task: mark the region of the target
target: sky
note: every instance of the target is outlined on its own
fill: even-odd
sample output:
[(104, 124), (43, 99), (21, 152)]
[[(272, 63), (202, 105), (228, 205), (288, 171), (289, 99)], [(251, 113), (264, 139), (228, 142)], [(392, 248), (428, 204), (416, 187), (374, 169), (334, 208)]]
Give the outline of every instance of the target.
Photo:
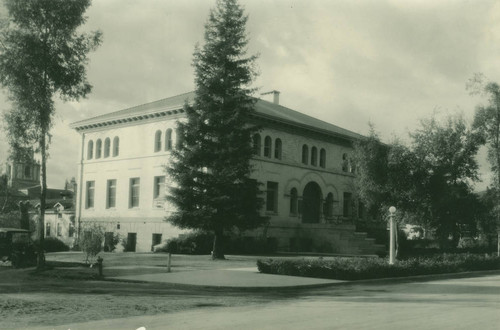
[[(259, 74), (253, 85), (261, 92), (280, 90), (280, 104), (361, 134), (367, 134), (370, 121), (385, 142), (397, 137), (406, 139), (409, 132), (417, 127), (420, 119), (461, 113), (468, 121), (472, 120), (476, 105), (486, 103), (480, 96), (471, 96), (465, 88), (467, 80), (480, 71), (491, 81), (500, 81), (500, 2), (491, 0), (422, 1), (386, 0), (369, 1), (331, 0), (239, 0), (249, 17), (247, 28), (249, 39), (248, 54), (260, 54), (257, 63)], [(86, 15), (88, 19), (82, 31), (102, 30), (104, 43), (90, 55), (88, 78), (94, 90), (86, 99), (66, 103), (58, 101), (48, 164), (48, 187), (61, 188), (67, 178), (76, 177), (80, 136), (68, 126), (72, 122), (194, 90), (194, 73), (191, 65), (194, 48), (197, 43), (203, 44), (204, 25), (216, 0), (94, 0)], [(490, 184), (491, 174), (483, 149), (479, 155), (482, 182), (475, 186), (478, 191)], [(4, 134), (0, 130), (0, 162), (6, 158), (8, 150)], [(0, 99), (0, 111), (7, 111), (10, 107), (4, 94)]]

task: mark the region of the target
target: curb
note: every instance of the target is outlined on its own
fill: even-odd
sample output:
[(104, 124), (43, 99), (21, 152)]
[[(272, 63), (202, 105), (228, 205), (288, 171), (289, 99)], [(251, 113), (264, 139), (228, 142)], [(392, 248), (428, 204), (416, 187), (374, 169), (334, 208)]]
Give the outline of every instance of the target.
[(343, 282), (334, 284), (340, 285), (347, 284), (362, 284), (380, 283), (382, 284), (389, 283), (420, 282), (424, 282), (436, 280), (442, 280), (460, 278), (467, 278), (480, 277), (490, 275), (500, 275), (500, 268), (495, 270), (468, 271), (467, 272), (449, 273), (434, 274), (424, 275), (418, 275), (402, 277), (381, 278), (375, 279), (356, 280)]
[(331, 283), (310, 284), (302, 285), (276, 286), (221, 286), (213, 285), (195, 284), (191, 284), (168, 282), (158, 282), (127, 279), (113, 278), (105, 278), (101, 281), (130, 283), (151, 284), (166, 286), (174, 288), (194, 290), (193, 289), (209, 291), (250, 291), (255, 292), (275, 290), (276, 291), (284, 291), (317, 288), (322, 288), (346, 283), (347, 282)]
[[(390, 284), (412, 282), (424, 282), (436, 280), (442, 280), (458, 278), (469, 278), (500, 274), (500, 270), (486, 270), (482, 271), (474, 271), (455, 273), (448, 273), (399, 277), (385, 278), (345, 281), (333, 283), (308, 284), (302, 285), (276, 286), (260, 286), (256, 287), (248, 286), (222, 286), (198, 284), (189, 284), (169, 282), (161, 282), (134, 280), (130, 279), (110, 278), (104, 278), (103, 281), (116, 282), (133, 283), (150, 284), (163, 285), (175, 288), (184, 289), (202, 289), (208, 291), (218, 291), (222, 290), (227, 291), (267, 291), (271, 290), (278, 291), (283, 291), (309, 289), (341, 286), (358, 285), (381, 284)], [(280, 275), (283, 276), (290, 276), (288, 275)]]

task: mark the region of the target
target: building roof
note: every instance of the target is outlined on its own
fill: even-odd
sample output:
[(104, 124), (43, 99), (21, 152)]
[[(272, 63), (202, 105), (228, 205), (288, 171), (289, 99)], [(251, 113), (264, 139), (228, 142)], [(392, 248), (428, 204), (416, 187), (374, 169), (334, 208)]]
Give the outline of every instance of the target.
[[(46, 202), (45, 208), (46, 210), (55, 209), (59, 206), (63, 206), (61, 207), (66, 211), (72, 210), (74, 205), (72, 200), (70, 199), (47, 199)], [(38, 200), (32, 200), (31, 203), (34, 207), (35, 208), (39, 208), (40, 204)]]
[[(109, 113), (73, 123), (70, 126), (78, 131), (100, 127), (157, 117), (169, 116), (182, 113), (185, 102), (192, 103), (195, 96), (195, 92), (190, 92), (175, 96)], [(326, 134), (353, 140), (364, 138), (361, 135), (291, 109), (262, 99), (257, 99), (255, 106), (256, 116), (265, 119)]]

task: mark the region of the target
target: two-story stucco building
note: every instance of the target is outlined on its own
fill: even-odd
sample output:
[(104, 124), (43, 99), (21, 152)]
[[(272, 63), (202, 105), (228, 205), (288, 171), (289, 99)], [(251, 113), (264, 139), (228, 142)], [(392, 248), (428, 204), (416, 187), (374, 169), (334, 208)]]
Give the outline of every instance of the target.
[[(254, 167), (253, 177), (263, 184), (265, 192), (265, 205), (262, 211), (270, 217), (270, 225), (247, 234), (274, 240), (281, 251), (308, 250), (343, 253), (374, 253), (379, 247), (363, 233), (356, 233), (353, 220), (360, 215), (353, 197), (353, 180), (355, 173), (350, 161), (354, 141), (363, 137), (355, 133), (279, 105), (276, 91), (274, 102), (256, 100), (256, 113), (250, 120), (260, 125), (261, 130), (253, 139), (257, 154), (252, 160)], [(108, 232), (116, 232), (127, 239), (128, 251), (150, 251), (151, 247), (166, 238), (179, 235), (182, 231), (165, 221), (166, 214), (175, 210), (164, 200), (169, 188), (172, 184), (165, 175), (164, 165), (169, 162), (171, 150), (176, 147), (176, 123), (185, 117), (183, 109), (184, 102), (194, 99), (194, 93), (187, 93), (73, 123), (72, 127), (81, 134), (76, 220), (82, 226), (89, 222), (97, 222), (104, 226)]]

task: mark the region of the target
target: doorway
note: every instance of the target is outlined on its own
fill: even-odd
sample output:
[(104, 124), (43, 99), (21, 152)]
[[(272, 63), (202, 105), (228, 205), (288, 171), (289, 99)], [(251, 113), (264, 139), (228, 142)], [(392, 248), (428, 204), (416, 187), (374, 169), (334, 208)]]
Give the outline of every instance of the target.
[(154, 249), (153, 247), (156, 245), (160, 244), (162, 240), (162, 234), (158, 233), (153, 233), (152, 236), (152, 240), (151, 251), (155, 250)]
[(137, 233), (128, 233), (127, 236), (127, 243), (126, 252), (134, 252), (136, 251)]
[(302, 221), (305, 223), (319, 223), (321, 214), (322, 196), (321, 189), (316, 182), (309, 182), (305, 187), (303, 193), (303, 213)]

